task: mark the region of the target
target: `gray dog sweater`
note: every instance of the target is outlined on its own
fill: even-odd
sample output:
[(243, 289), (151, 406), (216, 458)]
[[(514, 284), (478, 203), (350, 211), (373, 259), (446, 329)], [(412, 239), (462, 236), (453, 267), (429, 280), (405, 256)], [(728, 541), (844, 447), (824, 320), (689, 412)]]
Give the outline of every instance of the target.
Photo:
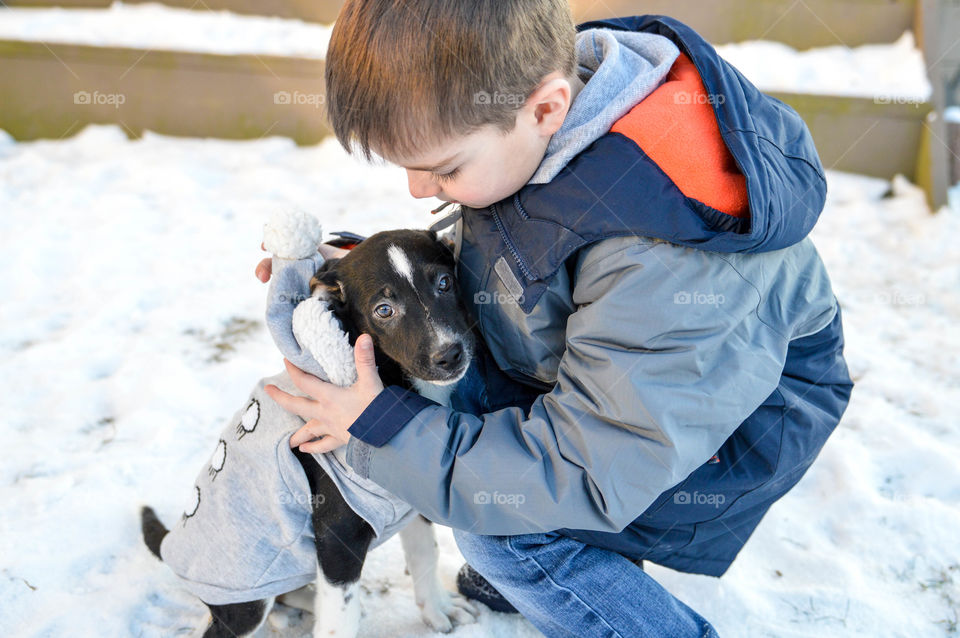
[[(183, 514), (161, 543), (161, 557), (184, 582), (186, 587), (206, 603), (219, 605), (257, 600), (289, 592), (313, 581), (318, 571), (311, 516), (312, 498), (305, 473), (289, 446), (289, 437), (305, 423), (303, 419), (284, 410), (264, 392), (269, 383), (293, 395), (303, 396), (285, 372), (261, 380), (218, 437), (213, 455), (198, 476)], [(284, 355), (298, 366), (322, 378), (337, 378), (337, 373), (328, 376), (307, 347), (301, 348), (295, 336), (294, 309), (309, 296), (309, 280), (323, 261), (318, 254), (302, 260), (274, 260), (274, 276), (269, 295), (267, 315), (268, 328)], [(381, 544), (402, 528), (415, 513), (410, 506), (356, 473), (345, 462), (345, 446), (331, 453), (313, 455), (353, 510), (371, 525), (375, 535), (371, 548)]]

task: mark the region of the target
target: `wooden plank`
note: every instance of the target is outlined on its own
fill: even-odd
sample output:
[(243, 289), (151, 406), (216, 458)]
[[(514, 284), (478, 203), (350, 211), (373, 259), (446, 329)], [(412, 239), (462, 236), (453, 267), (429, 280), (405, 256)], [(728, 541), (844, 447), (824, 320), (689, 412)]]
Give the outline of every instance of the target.
[[(270, 135), (285, 135), (303, 144), (317, 142), (330, 132), (324, 120), (322, 61), (266, 56), (236, 56), (7, 41), (0, 41), (0, 58), (5, 71), (0, 77), (0, 125), (18, 139), (57, 138), (77, 133), (87, 123), (117, 123), (135, 137), (148, 130), (174, 135), (246, 139)], [(809, 125), (826, 167), (890, 178), (898, 172), (915, 179), (924, 117), (931, 111), (930, 103), (886, 103), (882, 100), (793, 94), (774, 94), (799, 111)]]
[(942, 116), (945, 108), (953, 102), (960, 103), (960, 36), (960, 3), (956, 0), (921, 0), (917, 16), (918, 28), (923, 35), (922, 46), (933, 91), (932, 100), (936, 113), (925, 122), (924, 141), (921, 155), (918, 161), (918, 183), (923, 186), (932, 208), (936, 210), (947, 203), (947, 191), (951, 183), (950, 178), (951, 164), (956, 160), (948, 138), (948, 130)]
[[(124, 4), (137, 4), (149, 2), (159, 2), (172, 7), (197, 10), (226, 10), (236, 13), (299, 19), (326, 24), (333, 23), (344, 0), (202, 0), (124, 0)], [(113, 0), (0, 0), (0, 6), (25, 7), (108, 8)]]
[(888, 178), (901, 173), (914, 181), (917, 177), (919, 152), (925, 120), (932, 109), (931, 103), (901, 102), (861, 98), (783, 93), (770, 94), (790, 105), (802, 116), (810, 130), (825, 168)]
[(768, 0), (726, 0), (722, 2), (709, 2), (705, 0), (571, 0), (576, 21), (643, 14), (660, 14), (672, 16), (690, 25), (711, 42), (719, 44), (759, 39), (778, 41), (798, 49), (837, 45), (854, 47), (869, 43), (891, 43), (913, 27), (916, 0)]
[[(835, 45), (858, 46), (862, 44), (892, 42), (913, 26), (916, 0), (745, 0), (726, 0), (722, 3), (703, 0), (570, 0), (576, 22), (611, 17), (644, 14), (661, 14), (673, 16), (691, 25), (712, 42), (724, 43), (755, 39), (779, 41), (799, 49)], [(335, 20), (344, 0), (203, 0), (161, 0), (166, 5), (194, 9), (227, 10), (243, 14), (270, 15), (330, 24)], [(2, 0), (3, 5), (18, 6), (107, 7), (111, 0)], [(126, 0), (135, 3), (157, 0)]]
[(302, 144), (315, 143), (328, 134), (323, 105), (323, 61), (260, 55), (223, 55), (53, 44), (0, 40), (0, 96), (0, 126), (17, 139), (58, 138), (74, 134), (89, 123), (118, 123), (134, 138), (146, 130), (172, 135), (246, 139), (272, 135), (287, 136)]

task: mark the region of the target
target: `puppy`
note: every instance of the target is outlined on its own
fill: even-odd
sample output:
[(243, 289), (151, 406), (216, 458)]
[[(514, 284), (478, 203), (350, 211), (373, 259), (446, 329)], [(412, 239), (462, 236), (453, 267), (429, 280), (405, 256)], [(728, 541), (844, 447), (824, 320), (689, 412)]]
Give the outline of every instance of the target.
[[(457, 624), (473, 622), (478, 611), (463, 598), (442, 588), (437, 575), (438, 549), (431, 523), (375, 484), (354, 474), (342, 457), (344, 448), (320, 456), (289, 449), (289, 437), (304, 421), (282, 410), (262, 389), (269, 383), (293, 394), (300, 394), (285, 373), (261, 380), (221, 437), (213, 458), (198, 479), (193, 500), (173, 530), (166, 529), (149, 506), (141, 511), (142, 532), (147, 548), (173, 568), (209, 608), (212, 618), (204, 637), (250, 636), (263, 623), (277, 596), (292, 592), (282, 602), (307, 609), (305, 584), (315, 578), (314, 636), (354, 637), (361, 616), (356, 589), (367, 551), (399, 531), (422, 620), (434, 630), (448, 632)], [(327, 303), (353, 344), (362, 332), (372, 335), (378, 368), (384, 384), (413, 388), (444, 405), (471, 362), (474, 340), (466, 310), (457, 296), (453, 256), (432, 231), (401, 230), (378, 233), (359, 243), (345, 258), (326, 261), (310, 282), (311, 295)]]

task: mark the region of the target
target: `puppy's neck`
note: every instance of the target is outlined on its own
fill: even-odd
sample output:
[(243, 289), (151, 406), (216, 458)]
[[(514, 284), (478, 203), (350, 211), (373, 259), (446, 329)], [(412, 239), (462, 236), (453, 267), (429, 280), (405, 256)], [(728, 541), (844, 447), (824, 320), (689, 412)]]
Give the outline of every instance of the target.
[(411, 383), (413, 387), (419, 394), (444, 406), (450, 407), (450, 398), (457, 384), (453, 383), (442, 385), (438, 385), (434, 383), (420, 379), (409, 377)]

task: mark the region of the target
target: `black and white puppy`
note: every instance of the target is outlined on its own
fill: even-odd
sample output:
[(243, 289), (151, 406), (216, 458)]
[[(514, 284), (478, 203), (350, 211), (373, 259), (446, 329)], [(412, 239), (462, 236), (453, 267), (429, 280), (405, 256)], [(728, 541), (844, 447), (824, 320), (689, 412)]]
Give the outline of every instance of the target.
[[(378, 233), (361, 242), (341, 259), (328, 260), (310, 281), (311, 294), (326, 298), (353, 344), (362, 332), (373, 336), (377, 364), (382, 382), (412, 388), (445, 405), (472, 360), (474, 338), (467, 313), (457, 295), (452, 254), (432, 231), (399, 230)], [(309, 482), (318, 567), (315, 595), (301, 589), (281, 597), (284, 603), (315, 612), (314, 636), (354, 637), (357, 633), (360, 611), (356, 588), (374, 532), (368, 523), (349, 506), (330, 477), (311, 455), (294, 450)], [(418, 514), (399, 532), (421, 617), (434, 630), (449, 632), (455, 624), (474, 622), (477, 611), (467, 600), (442, 588), (437, 573), (438, 549), (432, 524)], [(263, 623), (274, 602), (270, 599), (223, 605), (208, 604), (213, 619), (204, 634), (207, 638), (251, 635)], [(160, 544), (168, 532), (149, 506), (141, 512), (143, 537), (150, 550), (160, 558)]]

